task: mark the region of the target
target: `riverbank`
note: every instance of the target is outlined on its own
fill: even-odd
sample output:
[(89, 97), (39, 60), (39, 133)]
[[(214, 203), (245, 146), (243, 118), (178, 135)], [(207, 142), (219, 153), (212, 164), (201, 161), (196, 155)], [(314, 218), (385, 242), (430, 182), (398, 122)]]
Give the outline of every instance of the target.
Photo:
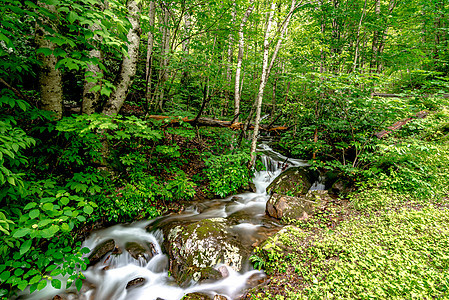
[(357, 190), (328, 204), (307, 220), (294, 222), (283, 220), (287, 226), (255, 251), (253, 261), (269, 274), (265, 284), (246, 292), (240, 299), (430, 299), (440, 299), (449, 297), (449, 153), (447, 125), (447, 110), (442, 107), (440, 111), (381, 143), (375, 155), (378, 162), (383, 168), (357, 185)]

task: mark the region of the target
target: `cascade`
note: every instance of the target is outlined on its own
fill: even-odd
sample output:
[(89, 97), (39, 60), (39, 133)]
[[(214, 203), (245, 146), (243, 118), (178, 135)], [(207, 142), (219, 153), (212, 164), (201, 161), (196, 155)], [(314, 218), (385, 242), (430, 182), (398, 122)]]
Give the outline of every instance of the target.
[[(269, 197), (266, 192), (268, 185), (284, 170), (293, 166), (307, 166), (305, 161), (287, 158), (271, 149), (267, 143), (262, 142), (257, 149), (265, 166), (266, 170), (256, 172), (253, 181), (256, 191), (231, 196), (223, 199), (210, 200), (188, 208), (184, 212), (161, 217), (148, 221), (136, 222), (128, 225), (122, 224), (117, 225), (91, 233), (90, 237), (84, 241), (83, 246), (93, 249), (109, 240), (115, 241), (115, 250), (111, 251), (102, 259), (83, 272), (85, 278), (82, 291), (78, 292), (73, 287), (66, 291), (53, 289), (50, 284), (43, 290), (32, 294), (28, 299), (51, 299), (55, 295), (64, 295), (66, 299), (99, 299), (122, 300), (153, 299), (176, 300), (180, 299), (186, 294), (196, 292), (206, 293), (212, 296), (217, 294), (222, 295), (229, 299), (236, 299), (248, 285), (248, 280), (255, 276), (263, 277), (263, 271), (253, 270), (247, 261), (245, 267), (238, 273), (232, 267), (218, 265), (214, 268), (226, 269), (226, 277), (217, 281), (198, 284), (193, 282), (185, 286), (178, 286), (168, 271), (169, 258), (163, 250), (164, 237), (159, 226), (172, 222), (187, 222), (211, 218), (225, 218), (237, 216), (239, 212), (244, 212), (245, 218), (231, 227), (243, 242), (242, 243), (263, 237), (264, 233), (274, 226), (280, 228), (280, 224), (273, 224), (274, 221), (265, 217), (265, 207)], [(136, 243), (140, 245), (151, 245), (152, 257), (146, 256), (134, 257), (124, 249), (130, 243)], [(64, 278), (59, 278), (65, 287)]]

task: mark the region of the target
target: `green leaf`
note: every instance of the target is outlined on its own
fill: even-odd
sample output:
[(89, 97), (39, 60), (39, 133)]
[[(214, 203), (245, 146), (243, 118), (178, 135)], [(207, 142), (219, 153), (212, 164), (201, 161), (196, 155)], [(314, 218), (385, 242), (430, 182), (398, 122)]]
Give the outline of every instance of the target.
[(26, 205), (25, 206), (23, 209), (26, 210), (30, 209), (36, 206), (38, 204), (34, 202), (31, 202)]
[(75, 22), (78, 18), (79, 18), (77, 13), (73, 11), (70, 11), (67, 17), (67, 20), (71, 23)]
[(29, 282), (30, 286), (31, 285), (38, 282), (40, 279), (41, 281), (42, 276), (38, 274), (39, 275), (36, 275), (32, 278), (31, 279)]
[(28, 281), (26, 280), (22, 280), (17, 286), (19, 290), (23, 291), (28, 285)]
[(42, 207), (44, 210), (51, 211), (53, 210), (54, 206), (52, 203), (44, 203)]
[(67, 205), (69, 202), (70, 201), (68, 197), (62, 197), (60, 200), (61, 204), (63, 205)]
[(30, 233), (31, 230), (28, 228), (19, 228), (18, 230), (14, 232), (13, 237), (16, 238), (20, 238)]
[(87, 214), (89, 215), (93, 212), (93, 208), (91, 206), (87, 205), (88, 206), (83, 207), (83, 211)]
[(51, 282), (51, 284), (54, 288), (59, 289), (61, 288), (61, 281), (57, 279), (53, 279)]
[(40, 48), (35, 52), (38, 54), (42, 54), (46, 56), (50, 56), (53, 52), (54, 51), (48, 48)]
[(70, 230), (70, 228), (68, 224), (67, 223), (63, 223), (62, 225), (61, 223), (61, 230), (65, 232), (71, 231)]
[(82, 281), (81, 279), (77, 279), (75, 283), (75, 285), (78, 291), (80, 291), (82, 286)]
[(41, 290), (47, 286), (47, 282), (46, 280), (42, 280), (38, 283), (37, 288), (37, 290)]
[(22, 269), (17, 269), (14, 271), (14, 275), (18, 277), (22, 275), (24, 272), (24, 270)]
[(11, 273), (8, 271), (4, 271), (4, 272), (0, 274), (0, 282), (4, 282), (10, 277)]
[(20, 248), (20, 255), (22, 255), (29, 251), (30, 248), (32, 243), (32, 239), (29, 239), (23, 243)]
[(28, 214), (31, 219), (35, 219), (36, 218), (40, 215), (40, 211), (38, 209), (34, 209), (30, 211), (29, 214)]

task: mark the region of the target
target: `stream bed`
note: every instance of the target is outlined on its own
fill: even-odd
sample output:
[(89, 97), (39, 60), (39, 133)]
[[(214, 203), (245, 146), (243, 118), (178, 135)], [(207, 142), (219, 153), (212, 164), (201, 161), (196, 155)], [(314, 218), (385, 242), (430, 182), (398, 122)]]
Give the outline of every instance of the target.
[[(253, 249), (270, 235), (280, 230), (281, 226), (273, 219), (266, 216), (265, 210), (269, 195), (265, 192), (268, 185), (285, 169), (295, 166), (307, 166), (306, 161), (290, 159), (272, 150), (267, 143), (261, 143), (257, 149), (267, 170), (256, 172), (253, 180), (255, 192), (247, 192), (220, 199), (209, 200), (193, 203), (182, 212), (159, 217), (149, 221), (143, 221), (130, 224), (121, 224), (93, 232), (82, 246), (94, 250), (86, 256), (94, 257), (100, 247), (108, 249), (83, 273), (86, 277), (81, 291), (71, 290), (65, 291), (53, 289), (50, 285), (44, 290), (32, 294), (28, 299), (51, 299), (56, 295), (57, 299), (135, 300), (140, 299), (177, 300), (190, 293), (201, 293), (207, 295), (212, 299), (236, 299), (247, 289), (262, 281), (265, 276), (262, 271), (254, 270), (249, 262), (249, 257)], [(192, 272), (191, 276), (186, 276), (189, 270), (184, 264), (184, 260), (194, 266), (209, 265), (214, 276), (204, 275), (202, 271)], [(194, 248), (200, 253), (193, 257), (200, 262), (192, 262), (188, 255), (190, 248)], [(221, 236), (212, 238), (210, 233), (214, 231), (220, 232)], [(194, 226), (193, 231), (188, 233), (181, 231)], [(204, 223), (210, 226), (203, 230)], [(209, 251), (209, 256), (201, 256)]]

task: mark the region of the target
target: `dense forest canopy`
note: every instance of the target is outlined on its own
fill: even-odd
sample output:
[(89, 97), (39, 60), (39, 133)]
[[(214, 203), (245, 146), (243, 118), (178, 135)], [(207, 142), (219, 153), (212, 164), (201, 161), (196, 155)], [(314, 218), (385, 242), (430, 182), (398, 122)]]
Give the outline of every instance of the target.
[[(401, 183), (401, 188), (418, 196), (436, 197), (446, 191), (431, 190), (427, 180), (438, 180), (426, 170), (419, 170), (416, 153), (397, 142), (384, 142), (375, 135), (400, 119), (413, 117), (422, 110), (434, 112), (437, 120), (447, 118), (447, 110), (439, 109), (449, 91), (449, 2), (442, 0), (298, 0), (285, 1), (225, 0), (221, 1), (181, 0), (170, 1), (72, 0), (0, 0), (0, 202), (0, 255), (1, 296), (7, 297), (30, 286), (31, 292), (46, 287), (48, 278), (56, 289), (62, 285), (55, 275), (70, 274), (69, 283), (81, 287), (82, 269), (86, 264), (79, 247), (81, 238), (93, 227), (151, 217), (179, 209), (180, 202), (205, 193), (223, 197), (248, 185), (255, 167), (260, 168), (255, 152), (258, 138), (267, 132), (278, 137), (277, 148), (292, 156), (308, 160), (315, 169), (330, 171), (342, 178), (362, 183), (382, 173), (403, 172), (413, 180)], [(448, 125), (434, 122), (426, 137), (447, 142)], [(417, 152), (430, 145), (409, 142)], [(424, 127), (406, 127), (406, 132), (413, 135)]]

